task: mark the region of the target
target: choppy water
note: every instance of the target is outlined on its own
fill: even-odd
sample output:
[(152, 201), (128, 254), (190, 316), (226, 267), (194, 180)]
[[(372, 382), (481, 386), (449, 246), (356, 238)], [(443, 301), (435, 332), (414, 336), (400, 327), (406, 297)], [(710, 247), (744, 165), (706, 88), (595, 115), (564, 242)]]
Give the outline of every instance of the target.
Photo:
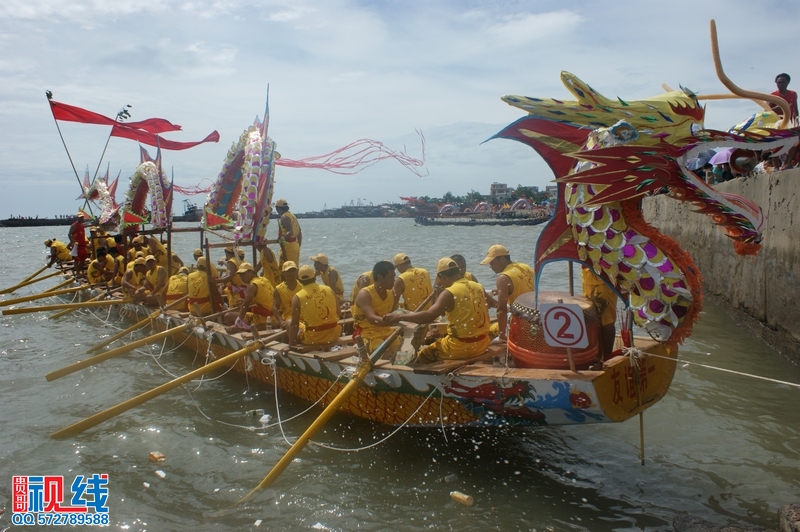
[[(123, 530), (415, 530), (419, 529), (578, 530), (671, 530), (673, 516), (685, 511), (719, 523), (743, 523), (775, 528), (777, 507), (800, 500), (800, 389), (696, 367), (679, 368), (668, 396), (645, 413), (646, 465), (638, 464), (638, 421), (607, 425), (520, 429), (403, 430), (376, 447), (354, 453), (308, 446), (273, 486), (262, 492), (240, 509), (225, 509), (258, 483), (288, 448), (277, 425), (261, 430), (258, 417), (245, 412), (260, 409), (277, 420), (274, 392), (230, 373), (173, 391), (70, 439), (50, 440), (49, 433), (169, 380), (169, 374), (185, 374), (194, 353), (161, 351), (161, 346), (126, 355), (48, 384), (44, 374), (83, 357), (85, 347), (126, 324), (111, 312), (111, 326), (89, 312), (76, 312), (54, 321), (37, 314), (0, 317), (0, 509), (0, 530), (10, 526), (11, 475), (63, 474), (69, 481), (78, 474), (108, 473), (111, 479), (109, 504), (112, 528)], [(411, 220), (358, 219), (354, 220), (302, 220), (305, 238), (303, 256), (325, 251), (350, 288), (356, 276), (379, 260), (405, 251), (416, 265), (433, 270), (438, 257), (458, 252), (466, 256), (470, 270), (487, 286), (495, 282), (490, 269), (476, 265), (487, 248), (498, 241), (508, 246), (514, 259), (531, 262), (538, 228), (416, 228)], [(800, 383), (800, 370), (737, 327), (720, 309), (708, 303), (701, 321), (679, 354), (682, 359)], [(65, 236), (67, 227), (0, 229), (0, 287), (14, 285), (44, 261), (44, 238)], [(339, 414), (315, 439), (338, 448), (364, 448), (394, 430)], [(321, 411), (315, 408), (283, 425), (286, 437), (294, 441)], [(310, 405), (279, 392), (280, 415), (285, 421)], [(544, 288), (565, 288), (565, 268), (550, 267), (542, 283)], [(185, 259), (199, 243), (197, 235), (176, 234), (175, 248)], [(467, 508), (449, 499), (453, 489), (472, 495), (476, 505)], [(168, 457), (162, 464), (148, 461), (149, 451), (160, 451)], [(42, 290), (35, 284), (14, 296)]]

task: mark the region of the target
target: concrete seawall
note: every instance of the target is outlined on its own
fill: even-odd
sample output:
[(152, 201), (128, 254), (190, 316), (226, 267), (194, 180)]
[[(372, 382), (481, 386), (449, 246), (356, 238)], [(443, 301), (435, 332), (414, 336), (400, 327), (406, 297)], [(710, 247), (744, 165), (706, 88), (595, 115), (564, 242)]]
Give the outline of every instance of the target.
[[(768, 217), (761, 250), (757, 256), (741, 257), (735, 253), (732, 243), (722, 230), (716, 227), (710, 217), (692, 212), (693, 205), (672, 199), (663, 195), (645, 198), (643, 205), (645, 219), (662, 232), (674, 238), (693, 258), (704, 278), (704, 293), (717, 296), (734, 308), (747, 314), (765, 326), (756, 332), (775, 348), (791, 359), (800, 362), (800, 223), (800, 168), (754, 178), (738, 179), (715, 186), (719, 191), (741, 195), (756, 202)], [(798, 221), (794, 220), (794, 210), (798, 210)]]

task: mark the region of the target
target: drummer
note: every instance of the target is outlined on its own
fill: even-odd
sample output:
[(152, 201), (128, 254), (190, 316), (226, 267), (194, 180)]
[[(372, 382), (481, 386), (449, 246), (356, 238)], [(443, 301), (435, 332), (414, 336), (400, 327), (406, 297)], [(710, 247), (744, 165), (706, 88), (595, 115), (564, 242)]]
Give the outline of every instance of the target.
[(441, 360), (469, 358), (485, 351), (490, 342), (489, 331), (490, 321), (485, 293), (482, 285), (465, 279), (456, 262), (447, 256), (439, 260), (437, 267), (437, 285), (444, 288), (432, 306), (426, 310), (404, 314), (389, 314), (383, 317), (384, 323), (393, 325), (402, 320), (420, 324), (430, 323), (440, 316), (445, 314), (448, 324), (447, 335), (424, 347), (419, 350), (415, 363), (429, 363)]
[(497, 308), (497, 322), (493, 324), (490, 333), (493, 338), (499, 337), (504, 342), (507, 338), (508, 312), (510, 306), (520, 295), (534, 291), (534, 276), (532, 268), (526, 264), (512, 261), (508, 250), (504, 245), (497, 244), (490, 247), (486, 257), (481, 261), (482, 265), (488, 264), (494, 272), (498, 274), (496, 282), (496, 292), (497, 299), (489, 298), (489, 305)]
[(318, 275), (326, 286), (330, 287), (334, 292), (340, 305), (343, 301), (344, 291), (343, 283), (337, 270), (333, 266), (329, 265), (329, 260), (326, 254), (320, 253), (310, 257), (314, 267), (316, 275)]
[(282, 270), (283, 281), (275, 287), (273, 295), (273, 315), (279, 322), (280, 328), (288, 330), (292, 314), (292, 298), (303, 288), (297, 280), (298, 269), (296, 265), (293, 261), (287, 261), (283, 263)]

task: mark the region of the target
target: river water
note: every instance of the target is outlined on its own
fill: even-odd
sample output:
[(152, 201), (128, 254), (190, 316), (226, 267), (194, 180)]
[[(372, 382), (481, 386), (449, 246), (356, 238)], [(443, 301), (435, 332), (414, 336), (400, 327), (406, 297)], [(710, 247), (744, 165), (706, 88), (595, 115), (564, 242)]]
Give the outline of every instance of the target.
[[(719, 308), (708, 302), (702, 318), (679, 353), (681, 362), (667, 397), (644, 413), (646, 462), (639, 464), (639, 426), (636, 418), (619, 424), (513, 429), (404, 429), (369, 449), (395, 429), (338, 414), (314, 440), (339, 449), (362, 449), (353, 453), (313, 445), (306, 448), (277, 482), (237, 509), (229, 506), (255, 486), (288, 449), (284, 436), (294, 442), (321, 410), (281, 392), (245, 381), (241, 375), (219, 374), (175, 390), (65, 441), (49, 439), (50, 433), (187, 372), (195, 353), (158, 344), (49, 383), (44, 374), (82, 358), (87, 346), (131, 323), (114, 312), (76, 312), (53, 321), (37, 313), (0, 318), (0, 481), (0, 531), (11, 526), (11, 475), (63, 475), (68, 483), (77, 475), (109, 474), (110, 527), (121, 530), (416, 530), (420, 529), (576, 531), (634, 530), (667, 531), (676, 515), (687, 512), (715, 522), (777, 527), (776, 510), (782, 505), (800, 501), (800, 389), (686, 364), (693, 362), (799, 383), (800, 369), (742, 330)], [(438, 258), (458, 252), (465, 256), (471, 271), (487, 286), (494, 285), (494, 274), (478, 262), (491, 244), (505, 243), (515, 260), (530, 262), (540, 227), (467, 228), (418, 227), (409, 219), (301, 220), (304, 232), (303, 258), (324, 251), (341, 273), (348, 292), (357, 275), (398, 252), (408, 253), (414, 264), (433, 271)], [(0, 288), (16, 284), (43, 263), (45, 238), (65, 238), (67, 227), (0, 229)], [(566, 289), (566, 267), (549, 266), (542, 281), (543, 289)], [(174, 234), (174, 249), (186, 260), (200, 241), (196, 233)], [(474, 496), (475, 506), (467, 507), (450, 500), (453, 489)], [(48, 280), (16, 292), (15, 298), (57, 284)], [(166, 454), (166, 461), (158, 463), (147, 460), (151, 450)], [(263, 426), (259, 409), (271, 419)]]

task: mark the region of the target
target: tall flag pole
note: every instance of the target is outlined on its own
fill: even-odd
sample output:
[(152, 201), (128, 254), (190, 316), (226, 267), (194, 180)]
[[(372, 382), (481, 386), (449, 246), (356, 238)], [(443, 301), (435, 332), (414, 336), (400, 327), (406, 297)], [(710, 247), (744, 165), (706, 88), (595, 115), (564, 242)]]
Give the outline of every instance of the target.
[[(64, 147), (78, 183), (81, 190), (85, 195), (84, 189), (70, 153), (64, 139), (57, 120), (54, 113), (53, 115), (54, 121), (57, 127), (58, 132), (61, 140)], [(52, 92), (48, 91), (46, 93), (46, 97), (49, 103), (52, 98)], [(92, 217), (94, 217), (91, 207), (87, 202), (86, 206), (87, 206)], [(53, 112), (51, 105), (51, 113)]]
[[(92, 185), (97, 178), (98, 173), (111, 138), (112, 138), (111, 132), (110, 132), (101, 155), (97, 168), (94, 175), (92, 179)], [(116, 122), (120, 122), (126, 118), (131, 118), (130, 112), (127, 110), (133, 106), (126, 104), (117, 114), (115, 120)]]

